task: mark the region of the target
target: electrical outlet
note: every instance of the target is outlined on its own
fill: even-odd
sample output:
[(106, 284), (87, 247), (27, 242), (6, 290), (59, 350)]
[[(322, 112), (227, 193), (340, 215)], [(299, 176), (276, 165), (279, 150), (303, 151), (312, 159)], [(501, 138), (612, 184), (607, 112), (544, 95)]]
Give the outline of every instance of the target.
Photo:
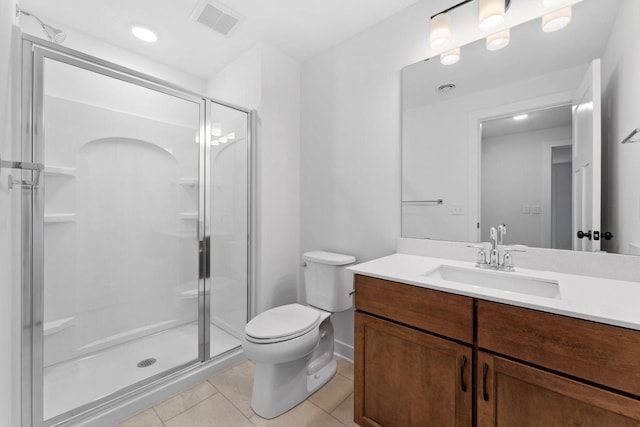
[(531, 209), (530, 205), (523, 205), (522, 208), (522, 213), (525, 214), (529, 214), (531, 213)]
[(452, 205), (452, 210), (451, 208), (452, 215), (465, 215), (464, 205)]
[(539, 214), (541, 213), (541, 209), (540, 205), (534, 205), (530, 208), (532, 208), (532, 213), (535, 214)]

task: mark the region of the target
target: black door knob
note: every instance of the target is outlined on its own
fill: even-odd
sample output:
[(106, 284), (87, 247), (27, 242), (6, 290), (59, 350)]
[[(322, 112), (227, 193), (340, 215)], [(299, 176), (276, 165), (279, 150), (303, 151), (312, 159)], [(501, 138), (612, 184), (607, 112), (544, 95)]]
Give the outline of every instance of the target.
[(615, 236), (610, 232), (606, 232), (601, 236), (606, 240), (610, 240)]
[(581, 239), (585, 237), (591, 240), (591, 230), (590, 230), (586, 233), (585, 233), (581, 230), (577, 232), (577, 236), (580, 240)]

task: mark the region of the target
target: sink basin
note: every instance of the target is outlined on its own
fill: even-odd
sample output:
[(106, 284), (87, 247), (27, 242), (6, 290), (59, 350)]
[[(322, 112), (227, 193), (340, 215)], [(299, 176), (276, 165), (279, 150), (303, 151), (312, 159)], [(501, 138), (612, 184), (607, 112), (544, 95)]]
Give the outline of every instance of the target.
[(465, 284), (478, 287), (495, 289), (510, 292), (525, 294), (549, 298), (560, 299), (560, 289), (557, 281), (546, 279), (524, 276), (502, 271), (486, 270), (443, 265), (423, 275), (427, 277), (440, 280)]

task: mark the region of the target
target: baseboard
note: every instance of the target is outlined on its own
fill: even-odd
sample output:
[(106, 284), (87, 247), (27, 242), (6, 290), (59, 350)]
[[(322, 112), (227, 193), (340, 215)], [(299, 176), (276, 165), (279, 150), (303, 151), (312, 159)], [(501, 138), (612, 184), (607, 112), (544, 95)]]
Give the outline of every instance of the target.
[(354, 358), (354, 350), (353, 345), (347, 344), (338, 340), (335, 340), (334, 351), (335, 355), (352, 363)]

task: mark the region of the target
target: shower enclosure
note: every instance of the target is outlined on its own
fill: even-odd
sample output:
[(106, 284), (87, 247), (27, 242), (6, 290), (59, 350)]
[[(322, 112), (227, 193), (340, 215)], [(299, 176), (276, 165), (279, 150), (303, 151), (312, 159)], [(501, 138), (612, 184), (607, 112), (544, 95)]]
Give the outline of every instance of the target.
[(24, 379), (28, 385), (23, 395), (25, 422), (29, 425), (56, 425), (107, 406), (118, 398), (202, 363), (215, 363), (215, 358), (238, 351), (249, 307), (250, 115), (246, 110), (222, 104), (106, 62), (25, 35), (23, 43), (23, 124), (22, 160), (44, 165), (43, 173), (23, 172), (23, 181), (36, 180), (33, 185), (17, 183), (22, 189)]

